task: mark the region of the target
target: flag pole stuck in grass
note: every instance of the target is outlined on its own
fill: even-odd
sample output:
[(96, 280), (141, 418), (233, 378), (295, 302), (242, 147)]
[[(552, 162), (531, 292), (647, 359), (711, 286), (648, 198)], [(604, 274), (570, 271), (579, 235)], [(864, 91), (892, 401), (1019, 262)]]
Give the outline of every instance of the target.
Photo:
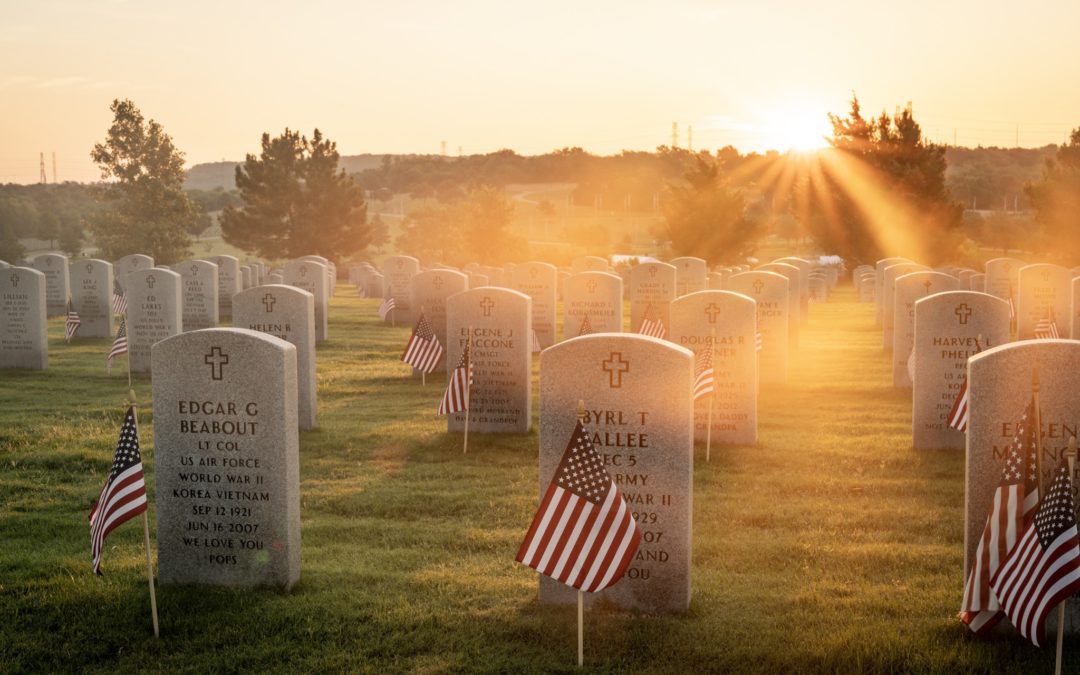
[[(1062, 653), (1064, 632), (1066, 599), (1062, 600), (1058, 607), (1058, 617), (1056, 646), (1055, 669), (1055, 675), (1061, 675)], [(1072, 436), (1069, 440), (1067, 452), (1068, 472), (1071, 480), (1075, 482), (1075, 474), (1077, 443), (1076, 437)], [(1072, 506), (1075, 514), (1075, 501)]]
[(470, 416), (472, 383), (473, 379), (472, 371), (471, 350), (471, 344), (473, 333), (473, 328), (470, 324), (467, 329), (468, 334), (465, 354), (467, 355), (467, 379), (468, 385), (465, 392), (465, 406), (464, 411), (465, 415), (463, 443), (463, 455), (467, 453), (469, 429), (469, 422)]
[(101, 561), (105, 539), (110, 532), (125, 522), (141, 514), (144, 525), (144, 538), (154, 634), (159, 638), (159, 631), (150, 547), (144, 472), (142, 467), (138, 433), (136, 405), (132, 404), (128, 409), (120, 432), (112, 464), (104, 485), (89, 515), (92, 561), (95, 574), (101, 575)]
[(620, 580), (637, 552), (642, 534), (631, 511), (596, 451), (585, 425), (585, 404), (579, 400), (577, 418), (573, 432), (517, 555), (516, 560), (555, 580), (578, 590), (578, 666), (583, 665), (583, 623), (584, 591), (595, 593), (611, 586)]

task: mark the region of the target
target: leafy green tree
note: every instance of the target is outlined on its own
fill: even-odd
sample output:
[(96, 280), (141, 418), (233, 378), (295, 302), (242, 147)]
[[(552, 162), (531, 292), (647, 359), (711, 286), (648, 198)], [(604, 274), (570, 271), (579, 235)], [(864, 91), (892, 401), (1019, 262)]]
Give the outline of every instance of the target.
[(460, 265), (470, 262), (485, 264), (499, 264), (520, 259), (524, 251), (524, 241), (510, 231), (513, 218), (514, 205), (498, 187), (484, 185), (471, 189), (463, 199), (447, 204), (440, 203), (413, 209), (404, 220), (401, 233), (396, 240), (398, 250), (425, 259)]
[(84, 237), (82, 228), (76, 223), (62, 223), (60, 227), (59, 236), (59, 247), (63, 251), (70, 257), (75, 258), (81, 253)]
[(149, 253), (160, 265), (178, 262), (189, 254), (190, 238), (189, 231), (197, 216), (196, 209), (184, 190), (184, 155), (174, 145), (170, 137), (155, 120), (147, 121), (131, 100), (114, 100), (110, 108), (115, 118), (107, 133), (105, 141), (94, 146), (91, 157), (100, 168), (102, 178), (111, 181), (103, 189), (104, 208), (89, 219), (89, 226), (104, 257), (114, 259), (133, 253)]
[(1025, 192), (1035, 212), (1035, 218), (1043, 227), (1045, 252), (1055, 258), (1071, 262), (1080, 254), (1080, 127), (1072, 131), (1069, 143), (1062, 145), (1058, 150), (1055, 157), (1047, 160), (1040, 179), (1025, 186)]
[[(925, 140), (909, 105), (891, 117), (884, 113), (875, 119), (864, 119), (857, 97), (853, 97), (848, 117), (829, 116), (833, 129), (830, 145), (835, 161), (826, 163), (825, 188), (826, 198), (815, 201), (813, 215), (805, 222), (820, 247), (855, 262), (873, 262), (887, 255), (904, 255), (929, 264), (952, 258), (962, 240), (960, 229), (962, 206), (952, 200), (945, 183), (945, 148)], [(866, 188), (873, 188), (877, 200), (870, 198)], [(818, 194), (819, 190), (809, 190), (809, 194)]]
[(362, 190), (338, 165), (340, 157), (335, 145), (316, 128), (310, 140), (287, 128), (282, 135), (272, 139), (266, 132), (262, 135), (260, 156), (247, 155), (245, 163), (236, 169), (236, 182), (243, 205), (239, 208), (226, 205), (221, 222), (223, 235), (226, 241), (246, 251), (270, 258), (293, 258), (310, 254), (321, 255), (336, 262), (375, 243), (377, 234), (367, 221), (367, 210)]
[(10, 224), (4, 223), (0, 223), (0, 259), (11, 264), (17, 264), (22, 259), (25, 254), (25, 250), (19, 241), (13, 228)]
[(669, 194), (664, 204), (666, 222), (660, 233), (669, 241), (674, 256), (697, 256), (713, 262), (740, 262), (753, 252), (764, 233), (764, 228), (760, 220), (747, 217), (745, 194), (729, 186), (720, 162), (706, 154), (695, 155), (692, 166), (684, 175), (683, 183), (669, 186)]

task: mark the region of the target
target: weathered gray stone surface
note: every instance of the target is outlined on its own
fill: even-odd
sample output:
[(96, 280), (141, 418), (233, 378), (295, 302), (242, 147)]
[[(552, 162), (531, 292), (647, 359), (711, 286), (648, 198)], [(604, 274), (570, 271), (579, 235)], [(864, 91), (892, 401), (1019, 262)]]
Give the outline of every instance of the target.
[(207, 260), (188, 260), (177, 264), (172, 269), (181, 276), (182, 328), (184, 332), (208, 328), (217, 327), (220, 319), (219, 310), (219, 279), (217, 265)]
[(490, 285), (488, 275), (477, 272), (468, 274), (469, 282), (469, 289)]
[[(690, 400), (693, 380), (693, 353), (669, 342), (633, 334), (576, 337), (542, 352), (540, 359), (540, 495), (546, 490), (575, 426), (578, 400), (585, 401), (586, 423), (596, 448), (639, 523), (643, 536), (638, 553), (620, 582), (598, 594), (586, 594), (586, 604), (601, 600), (622, 609), (651, 614), (686, 612), (691, 598), (691, 545), (693, 502), (693, 414)], [(563, 584), (541, 576), (539, 601), (543, 604), (575, 604), (576, 592)]]
[(885, 268), (898, 263), (905, 262), (913, 262), (901, 257), (890, 257), (879, 260), (875, 265), (875, 295), (876, 299), (875, 312), (875, 317), (876, 325), (883, 326), (883, 276)]
[(680, 297), (671, 304), (671, 322), (669, 340), (694, 352), (697, 360), (708, 343), (713, 342), (712, 355), (715, 384), (714, 394), (694, 401), (694, 431), (696, 441), (706, 441), (710, 405), (712, 422), (711, 441), (717, 444), (757, 444), (757, 403), (756, 304), (749, 296), (727, 291), (702, 291)]
[(418, 273), (411, 278), (411, 306), (426, 316), (441, 344), (445, 346), (448, 342), (447, 321), (447, 297), (469, 290), (468, 277), (463, 273), (447, 269), (439, 268)]
[[(789, 343), (790, 349), (794, 350), (798, 348), (800, 327), (803, 322), (801, 318), (802, 304), (800, 289), (802, 284), (800, 270), (792, 264), (775, 262), (759, 266), (758, 270), (778, 273), (788, 279), (789, 325)], [(809, 275), (807, 279), (808, 297), (809, 302)], [(817, 301), (823, 301), (823, 298), (817, 298)]]
[(1061, 338), (1068, 338), (1071, 334), (1072, 275), (1070, 269), (1062, 266), (1049, 264), (1035, 264), (1022, 267), (1019, 271), (1017, 310), (1017, 335), (1019, 340), (1034, 338), (1036, 324), (1042, 319), (1049, 318), (1056, 323)]
[(47, 282), (45, 275), (38, 270), (26, 267), (9, 267), (0, 270), (0, 369), (15, 368), (45, 370), (48, 366), (48, 352), (46, 286)]
[(928, 267), (913, 263), (898, 263), (883, 270), (881, 290), (882, 296), (881, 302), (882, 312), (883, 337), (882, 346), (887, 351), (891, 351), (893, 347), (893, 340), (895, 311), (894, 304), (895, 280), (903, 275), (919, 271), (929, 271)]
[(231, 307), (232, 297), (242, 290), (242, 278), (238, 259), (234, 256), (224, 255), (217, 255), (207, 259), (218, 266), (219, 318), (232, 318)]
[(151, 372), (151, 348), (155, 343), (180, 333), (182, 324), (181, 305), (181, 280), (178, 274), (169, 270), (152, 268), (129, 273), (123, 281), (128, 303), (127, 317), (128, 355), (131, 372)]
[[(799, 286), (798, 291), (800, 299), (800, 324), (805, 325), (808, 321), (808, 308), (810, 297), (809, 280), (809, 276), (812, 271), (813, 267), (812, 263), (808, 260), (793, 256), (789, 256), (778, 259), (772, 262), (788, 264), (796, 267), (799, 271)], [(869, 266), (863, 266), (872, 272), (873, 268)]]
[(46, 281), (46, 295), (47, 313), (49, 317), (60, 316), (67, 316), (67, 301), (70, 296), (70, 283), (68, 258), (61, 254), (43, 254), (35, 257), (31, 262), (31, 266), (44, 274)]
[[(469, 433), (527, 433), (531, 427), (532, 405), (531, 299), (523, 293), (505, 288), (483, 287), (451, 296), (447, 301), (448, 330), (449, 336), (445, 359), (447, 376), (459, 362), (472, 329), (472, 345), (473, 383), (470, 394)], [(464, 431), (465, 412), (448, 416), (448, 431)]]
[(789, 309), (788, 280), (783, 276), (773, 272), (754, 271), (737, 273), (727, 280), (728, 290), (745, 295), (755, 301), (757, 313), (757, 330), (762, 336), (763, 348), (758, 354), (758, 369), (759, 381), (763, 383), (783, 383), (787, 381), (789, 358)]
[(980, 351), (1007, 343), (1010, 339), (1008, 304), (1002, 300), (987, 294), (969, 291), (940, 292), (915, 302), (914, 369), (916, 374), (913, 391), (912, 433), (914, 448), (919, 449), (942, 448), (964, 449), (966, 437), (964, 433), (948, 427), (948, 416), (966, 378), (967, 359)]
[(300, 288), (284, 285), (264, 285), (241, 292), (234, 299), (234, 326), (268, 334), (288, 342), (296, 347), (297, 372), (298, 422), (301, 429), (312, 429), (317, 427), (317, 401), (314, 298), (311, 293)]
[(1016, 302), (1019, 286), (1019, 269), (1029, 264), (1020, 259), (1003, 257), (988, 260), (985, 265), (985, 292), (1007, 301), (1011, 298)]
[(151, 256), (143, 254), (132, 254), (116, 260), (113, 264), (114, 276), (119, 279), (122, 287), (127, 275), (132, 272), (151, 269), (155, 266), (155, 261)]
[(112, 264), (102, 260), (88, 259), (72, 263), (69, 269), (73, 303), (81, 321), (76, 337), (114, 337), (114, 328), (112, 306), (112, 298), (114, 281)]
[(392, 321), (402, 324), (411, 324), (417, 318), (411, 307), (411, 278), (420, 271), (419, 259), (408, 256), (390, 256), (384, 260), (382, 268), (385, 297), (393, 298), (395, 302), (395, 309), (392, 316), (387, 316), (386, 322)]
[(703, 259), (690, 256), (684, 256), (670, 260), (670, 264), (676, 268), (676, 294), (679, 296), (707, 289), (708, 280), (707, 273), (707, 262)]
[(896, 278), (894, 285), (894, 301), (892, 360), (893, 387), (909, 388), (913, 385), (908, 373), (908, 361), (911, 356), (914, 343), (914, 314), (916, 301), (939, 292), (958, 290), (959, 282), (954, 276), (936, 272), (916, 272)]
[(241, 281), (242, 291), (253, 287), (254, 283), (253, 278), (252, 269), (250, 265), (240, 265)]
[[(1080, 432), (1080, 399), (1076, 395), (1076, 373), (1080, 371), (1080, 342), (1068, 340), (1037, 340), (1010, 343), (984, 352), (971, 358), (968, 368), (970, 385), (969, 424), (966, 450), (965, 531), (964, 580), (971, 567), (978, 541), (982, 534), (995, 490), (999, 484), (1008, 446), (1013, 441), (1018, 425), (1032, 396), (1032, 373), (1037, 364), (1040, 384), (1039, 398), (1041, 413), (1041, 494), (1046, 494), (1052, 474), (1067, 449), (1069, 439)], [(1067, 629), (1075, 633), (1080, 627), (1080, 603), (1069, 602), (1067, 606)], [(963, 580), (957, 579), (958, 590)]]
[(672, 265), (659, 262), (645, 262), (631, 268), (629, 278), (630, 322), (630, 332), (639, 332), (646, 317), (653, 321), (660, 320), (669, 332), (671, 327), (670, 304), (676, 297), (676, 268)]
[(296, 348), (291, 344), (258, 332), (232, 328), (217, 328), (181, 334), (155, 345), (153, 391), (158, 573), (161, 584), (202, 584), (245, 587), (260, 586), (292, 587), (300, 577), (300, 512), (296, 372)]
[(329, 290), (327, 284), (326, 266), (321, 263), (309, 260), (295, 260), (287, 263), (283, 268), (282, 274), (285, 285), (297, 287), (312, 294), (314, 301), (315, 331), (316, 343), (325, 341), (328, 337), (328, 302)]
[(557, 268), (553, 265), (541, 262), (527, 262), (515, 266), (512, 275), (512, 288), (527, 295), (532, 299), (532, 328), (538, 339), (540, 348), (546, 348), (556, 343), (556, 316)]
[(596, 256), (582, 256), (574, 259), (571, 263), (571, 272), (575, 274), (592, 271), (608, 272), (610, 269), (607, 259)]
[(563, 324), (564, 339), (579, 336), (586, 315), (594, 333), (607, 332), (623, 332), (623, 324), (622, 279), (616, 275), (603, 272), (583, 272), (566, 278), (564, 283)]

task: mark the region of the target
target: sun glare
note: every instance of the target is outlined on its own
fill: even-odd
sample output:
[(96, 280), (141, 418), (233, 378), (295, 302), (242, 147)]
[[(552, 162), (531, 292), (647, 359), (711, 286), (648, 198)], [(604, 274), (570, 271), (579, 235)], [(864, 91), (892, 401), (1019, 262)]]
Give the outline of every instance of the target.
[(789, 105), (775, 109), (764, 115), (764, 132), (767, 145), (780, 151), (791, 151), (803, 153), (819, 150), (828, 146), (827, 138), (831, 135), (831, 129), (826, 113), (804, 105)]

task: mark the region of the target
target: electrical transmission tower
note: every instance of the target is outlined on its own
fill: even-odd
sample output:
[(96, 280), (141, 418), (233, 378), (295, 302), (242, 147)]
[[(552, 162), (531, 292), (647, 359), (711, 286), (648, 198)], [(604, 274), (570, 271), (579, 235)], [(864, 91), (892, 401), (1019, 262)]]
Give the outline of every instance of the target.
[(672, 149), (678, 148), (678, 122), (672, 122), (672, 140), (671, 145)]
[(52, 167), (53, 183), (57, 185), (56, 154), (54, 150), (52, 153)]
[(47, 184), (47, 178), (45, 166), (44, 153), (40, 151), (39, 156), (39, 184)]

